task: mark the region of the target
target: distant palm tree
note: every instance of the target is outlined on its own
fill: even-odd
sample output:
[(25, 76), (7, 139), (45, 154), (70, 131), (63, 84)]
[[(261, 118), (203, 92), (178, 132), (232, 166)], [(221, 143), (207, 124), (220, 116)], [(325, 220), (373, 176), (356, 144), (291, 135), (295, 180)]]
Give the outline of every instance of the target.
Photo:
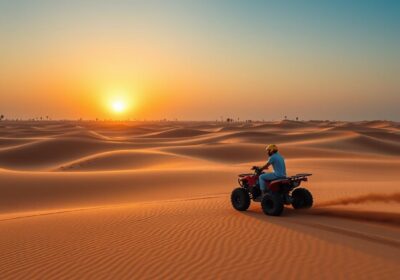
[(0, 121), (4, 119), (4, 115), (0, 115)]

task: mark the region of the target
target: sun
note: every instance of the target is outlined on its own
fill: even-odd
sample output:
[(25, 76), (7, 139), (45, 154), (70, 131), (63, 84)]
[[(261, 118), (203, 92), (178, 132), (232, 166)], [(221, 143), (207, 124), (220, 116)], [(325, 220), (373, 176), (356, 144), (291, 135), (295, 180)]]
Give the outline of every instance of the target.
[(114, 101), (113, 101), (111, 105), (112, 109), (115, 113), (121, 113), (125, 111), (126, 107), (126, 103), (124, 101), (120, 100), (116, 100)]
[(108, 116), (112, 118), (114, 117), (123, 118), (131, 116), (133, 111), (136, 106), (136, 99), (133, 93), (133, 90), (129, 88), (122, 89), (120, 88), (107, 88), (103, 90), (103, 107), (106, 111)]

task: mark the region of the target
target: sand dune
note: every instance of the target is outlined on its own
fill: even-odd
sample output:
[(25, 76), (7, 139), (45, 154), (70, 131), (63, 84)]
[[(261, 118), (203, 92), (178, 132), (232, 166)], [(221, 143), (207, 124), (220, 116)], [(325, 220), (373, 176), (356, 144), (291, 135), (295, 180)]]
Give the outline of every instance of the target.
[(35, 141), (19, 146), (0, 150), (0, 164), (3, 168), (19, 170), (39, 169), (53, 166), (53, 165), (62, 163), (68, 160), (78, 159), (78, 158), (92, 154), (115, 149), (120, 149), (123, 147), (129, 147), (129, 144), (123, 143), (119, 143), (107, 142), (89, 139), (68, 138), (67, 137), (58, 139), (56, 138)]
[(396, 126), (396, 123), (391, 121), (366, 121), (361, 123), (362, 125), (373, 128), (392, 128), (390, 127)]
[(201, 135), (209, 133), (208, 132), (197, 129), (190, 129), (180, 128), (177, 128), (173, 129), (157, 133), (154, 133), (146, 136), (148, 137), (148, 136), (156, 138), (174, 138), (187, 137), (191, 137)]
[[(213, 279), (335, 279), (339, 278), (384, 279), (399, 279), (398, 262), (400, 255), (400, 202), (399, 198), (400, 128), (398, 123), (386, 121), (360, 122), (355, 123), (324, 121), (305, 122), (285, 120), (277, 122), (232, 123), (210, 122), (106, 122), (102, 121), (28, 122), (0, 121), (0, 279), (39, 278), (77, 278), (174, 279), (178, 278)], [(286, 159), (289, 173), (312, 172), (313, 176), (304, 184), (314, 195), (315, 207), (305, 211), (286, 208), (282, 217), (268, 217), (263, 214), (258, 203), (252, 203), (249, 211), (242, 213), (232, 210), (229, 199), (231, 190), (237, 186), (237, 173), (248, 172), (252, 165), (266, 162), (265, 147), (266, 143), (277, 143)]]
[(0, 150), (6, 147), (18, 146), (22, 144), (28, 143), (34, 139), (19, 138), (3, 137), (4, 138), (0, 138)]
[(23, 212), (71, 208), (91, 207), (101, 205), (168, 199), (197, 196), (201, 196), (205, 193), (217, 194), (226, 193), (236, 182), (232, 179), (239, 171), (226, 170), (214, 166), (214, 172), (210, 172), (208, 168), (201, 168), (183, 169), (175, 168), (171, 170), (165, 169), (155, 169), (124, 171), (94, 172), (28, 172), (0, 171), (0, 193), (0, 210), (2, 214), (7, 215), (18, 212)]
[(316, 143), (314, 142), (309, 144), (309, 146), (321, 148), (325, 148), (339, 150), (346, 150), (350, 151), (359, 152), (390, 155), (396, 156), (400, 155), (400, 142), (390, 141), (384, 139), (379, 139), (367, 136), (358, 135), (354, 135), (354, 136), (342, 139), (339, 141), (324, 141)]
[(63, 171), (87, 171), (124, 170), (155, 168), (166, 167), (170, 168), (183, 167), (189, 165), (193, 166), (196, 164), (201, 164), (202, 161), (198, 160), (158, 151), (134, 150), (116, 150), (118, 151), (107, 152), (96, 154), (74, 161), (63, 164), (58, 170)]

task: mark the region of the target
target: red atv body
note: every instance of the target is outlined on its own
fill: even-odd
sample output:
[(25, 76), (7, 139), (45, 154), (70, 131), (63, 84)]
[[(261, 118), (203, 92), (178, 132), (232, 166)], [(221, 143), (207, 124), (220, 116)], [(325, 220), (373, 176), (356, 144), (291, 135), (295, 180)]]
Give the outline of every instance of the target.
[(255, 172), (248, 174), (240, 174), (238, 180), (240, 187), (233, 190), (231, 197), (232, 206), (239, 211), (246, 211), (250, 205), (251, 200), (256, 202), (260, 202), (264, 213), (267, 215), (279, 216), (283, 211), (285, 205), (291, 205), (296, 209), (312, 207), (313, 202), (313, 198), (310, 192), (304, 188), (299, 188), (302, 182), (308, 181), (307, 177), (313, 175), (308, 173), (301, 173), (288, 177), (266, 182), (267, 191), (263, 194), (260, 189), (259, 182), (259, 176), (264, 172), (254, 167)]

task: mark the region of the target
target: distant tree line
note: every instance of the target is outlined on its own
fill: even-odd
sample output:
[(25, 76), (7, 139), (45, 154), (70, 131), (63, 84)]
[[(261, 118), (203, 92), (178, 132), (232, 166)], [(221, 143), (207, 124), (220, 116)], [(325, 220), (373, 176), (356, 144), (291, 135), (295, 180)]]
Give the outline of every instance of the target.
[[(26, 120), (33, 121), (37, 121), (50, 120), (52, 119), (48, 116), (42, 117), (44, 116), (40, 116), (40, 117), (29, 118)], [(0, 121), (5, 120), (5, 115), (1, 114), (0, 117)], [(24, 120), (21, 118), (16, 118), (14, 119), (8, 119), (11, 120), (16, 120), (14, 121)]]

